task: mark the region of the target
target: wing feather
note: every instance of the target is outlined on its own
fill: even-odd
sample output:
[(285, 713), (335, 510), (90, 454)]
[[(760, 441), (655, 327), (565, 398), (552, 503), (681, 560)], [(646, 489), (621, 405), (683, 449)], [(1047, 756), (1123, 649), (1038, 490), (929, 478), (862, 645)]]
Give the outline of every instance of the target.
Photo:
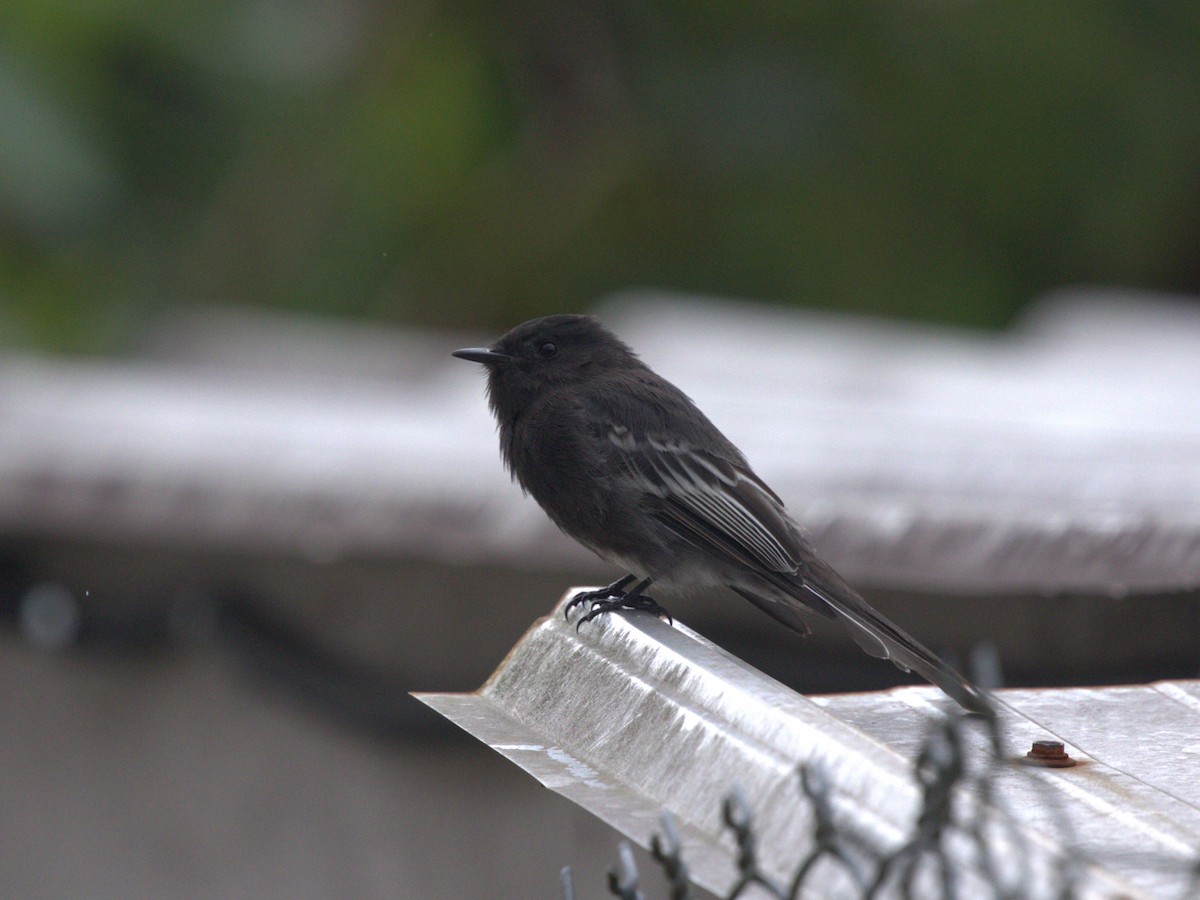
[(689, 539), (703, 539), (755, 569), (794, 575), (801, 565), (800, 547), (778, 497), (744, 466), (683, 443), (633, 435), (628, 429), (615, 429), (610, 433), (628, 472), (642, 490), (664, 500), (664, 514), (689, 533)]

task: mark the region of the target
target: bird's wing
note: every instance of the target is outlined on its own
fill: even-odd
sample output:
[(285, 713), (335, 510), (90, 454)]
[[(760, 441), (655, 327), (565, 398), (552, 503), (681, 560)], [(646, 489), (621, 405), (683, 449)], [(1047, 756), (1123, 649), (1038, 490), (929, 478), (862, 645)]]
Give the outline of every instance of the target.
[(614, 426), (610, 434), (628, 473), (640, 490), (660, 500), (654, 515), (682, 539), (711, 554), (738, 563), (780, 589), (776, 592), (754, 592), (733, 588), (765, 612), (803, 635), (810, 632), (802, 614), (803, 607), (832, 619), (837, 614), (822, 593), (806, 588), (808, 562), (814, 555), (788, 518), (780, 498), (746, 466), (739, 456), (732, 458), (697, 449), (684, 442), (644, 435), (639, 437), (621, 426)]
[(747, 468), (738, 462), (693, 447), (684, 442), (649, 436), (637, 436), (617, 425), (610, 432), (610, 439), (617, 448), (627, 472), (641, 490), (662, 500), (661, 517), (687, 537), (700, 540), (755, 569), (787, 574), (795, 574), (801, 566), (801, 552), (793, 526), (789, 523), (779, 498)]
[(618, 449), (627, 471), (641, 490), (662, 500), (656, 516), (682, 538), (698, 547), (740, 562), (776, 591), (758, 591), (732, 585), (733, 589), (769, 614), (804, 634), (808, 630), (799, 614), (799, 605), (847, 623), (856, 642), (870, 655), (891, 660), (900, 668), (919, 672), (969, 710), (990, 714), (990, 703), (976, 688), (869, 604), (825, 562), (818, 557), (789, 520), (780, 500), (742, 461), (699, 450), (683, 442), (632, 434), (628, 429), (616, 425), (609, 438)]

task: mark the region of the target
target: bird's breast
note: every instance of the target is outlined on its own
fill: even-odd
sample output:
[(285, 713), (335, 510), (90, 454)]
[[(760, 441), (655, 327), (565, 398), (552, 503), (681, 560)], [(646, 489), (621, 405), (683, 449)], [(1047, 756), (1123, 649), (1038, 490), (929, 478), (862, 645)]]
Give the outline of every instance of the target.
[(583, 541), (601, 527), (607, 512), (609, 480), (604, 471), (601, 459), (585, 426), (581, 427), (567, 411), (535, 410), (501, 428), (502, 450), (510, 469), (524, 490), (532, 496), (561, 529)]

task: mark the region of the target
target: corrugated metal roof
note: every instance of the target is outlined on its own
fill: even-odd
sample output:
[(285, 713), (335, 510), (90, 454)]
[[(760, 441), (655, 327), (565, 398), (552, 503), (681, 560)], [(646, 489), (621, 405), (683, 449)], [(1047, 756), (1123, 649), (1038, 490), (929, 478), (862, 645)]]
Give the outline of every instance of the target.
[[(867, 857), (894, 853), (911, 834), (925, 801), (911, 764), (945, 720), (948, 701), (935, 688), (906, 688), (874, 694), (802, 698), (687, 629), (640, 613), (606, 616), (578, 632), (562, 618), (561, 606), (527, 633), (484, 687), (474, 694), (425, 694), (417, 696), (553, 789), (578, 803), (643, 845), (660, 829), (659, 814), (668, 810), (680, 826), (687, 860), (699, 883), (723, 893), (735, 879), (731, 842), (720, 823), (721, 800), (736, 782), (757, 815), (761, 859), (768, 872), (783, 883), (812, 846), (812, 813), (799, 787), (796, 768), (803, 763), (825, 776), (837, 825)], [(997, 758), (983, 723), (967, 721), (960, 731), (966, 772), (957, 789), (955, 821), (944, 844), (959, 873), (964, 896), (979, 896), (988, 877), (977, 867), (974, 834), (982, 834), (1003, 878), (1020, 885), (1025, 897), (1055, 896), (1062, 873), (1070, 870), (1078, 896), (1156, 898), (1187, 895), (1190, 869), (1200, 860), (1200, 681), (1129, 687), (1000, 691), (1002, 750)], [(1070, 768), (1033, 768), (1019, 762), (1037, 740), (1060, 740), (1077, 765)], [(853, 883), (833, 866), (818, 868), (808, 896), (844, 896)]]

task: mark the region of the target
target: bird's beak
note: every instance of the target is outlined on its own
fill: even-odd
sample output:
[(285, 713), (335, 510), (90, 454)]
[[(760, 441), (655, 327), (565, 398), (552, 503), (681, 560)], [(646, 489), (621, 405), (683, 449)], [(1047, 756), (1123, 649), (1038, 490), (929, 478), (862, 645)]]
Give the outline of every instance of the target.
[(506, 361), (512, 358), (507, 354), (500, 353), (486, 348), (464, 348), (452, 352), (451, 356), (487, 365), (492, 365)]

